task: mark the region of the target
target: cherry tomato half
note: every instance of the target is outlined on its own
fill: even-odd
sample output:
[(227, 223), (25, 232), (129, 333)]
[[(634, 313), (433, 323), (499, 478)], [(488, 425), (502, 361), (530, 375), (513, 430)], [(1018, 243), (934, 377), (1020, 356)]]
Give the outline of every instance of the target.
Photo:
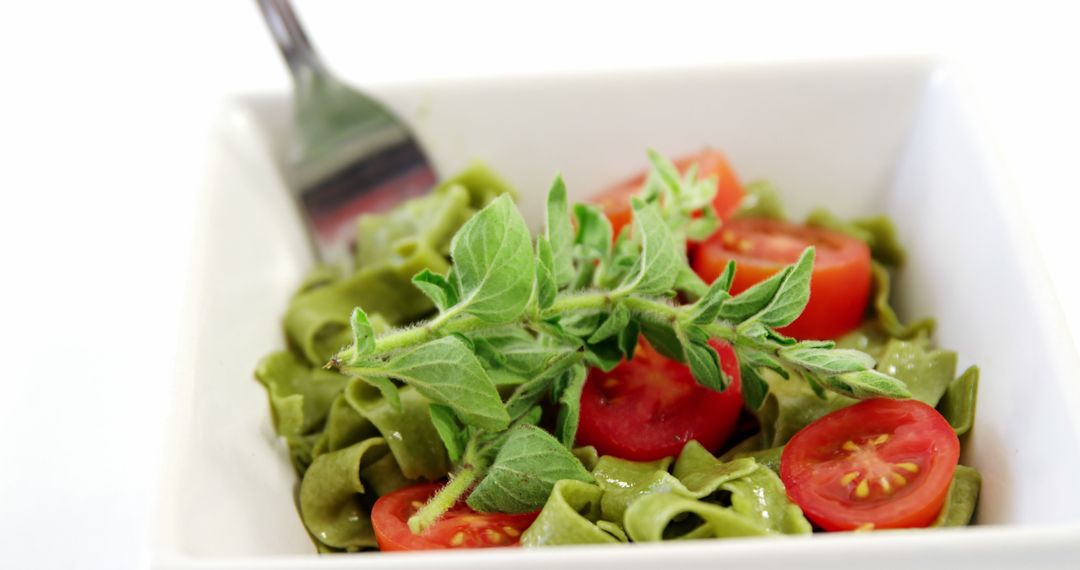
[(790, 498), (801, 507), (810, 520), (825, 530), (879, 529), (925, 527), (933, 521), (941, 509), (959, 458), (960, 446), (957, 436), (946, 420), (933, 408), (916, 400), (873, 399), (833, 412), (808, 425), (791, 439), (782, 452), (780, 474)]
[(577, 440), (578, 445), (594, 445), (601, 455), (612, 455), (629, 460), (646, 461), (677, 455), (688, 441), (695, 440), (714, 453), (723, 445), (733, 432), (742, 404), (739, 370), (734, 351), (729, 344), (715, 341), (710, 344), (718, 351), (722, 368), (732, 379), (731, 385), (722, 393), (697, 385), (687, 365), (663, 357), (645, 342), (641, 341), (632, 360), (623, 362), (607, 374), (597, 368), (591, 371), (582, 392)]
[[(707, 148), (700, 152), (674, 161), (679, 171), (683, 173), (693, 164), (697, 164), (698, 168), (697, 179), (702, 180), (713, 176), (717, 181), (717, 193), (713, 201), (720, 219), (726, 220), (736, 211), (744, 196), (745, 192), (723, 154), (717, 151)], [(647, 174), (643, 173), (617, 184), (593, 198), (604, 210), (612, 224), (615, 237), (623, 227), (632, 221), (632, 211), (629, 199), (640, 190), (646, 179)]]
[(463, 503), (458, 504), (432, 525), (420, 534), (415, 534), (408, 528), (407, 521), (424, 503), (442, 487), (442, 482), (407, 487), (381, 497), (374, 504), (371, 516), (373, 527), (380, 550), (389, 551), (519, 546), (520, 534), (531, 525), (539, 513), (513, 514), (478, 513)]
[(795, 262), (806, 247), (816, 246), (809, 302), (800, 317), (779, 332), (801, 339), (830, 339), (839, 337), (857, 327), (863, 320), (870, 292), (872, 279), (870, 250), (864, 242), (834, 231), (767, 219), (736, 219), (730, 221), (707, 241), (691, 252), (693, 269), (710, 284), (723, 270), (729, 260), (737, 262), (731, 293), (737, 294), (774, 274), (785, 266)]

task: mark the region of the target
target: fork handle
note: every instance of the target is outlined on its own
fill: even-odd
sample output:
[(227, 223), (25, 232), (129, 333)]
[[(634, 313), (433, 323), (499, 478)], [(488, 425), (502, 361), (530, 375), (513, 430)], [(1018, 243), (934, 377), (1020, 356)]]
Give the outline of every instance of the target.
[(293, 9), (289, 0), (257, 0), (267, 24), (286, 62), (294, 79), (298, 82), (306, 82), (316, 75), (321, 75), (324, 70), (322, 64)]

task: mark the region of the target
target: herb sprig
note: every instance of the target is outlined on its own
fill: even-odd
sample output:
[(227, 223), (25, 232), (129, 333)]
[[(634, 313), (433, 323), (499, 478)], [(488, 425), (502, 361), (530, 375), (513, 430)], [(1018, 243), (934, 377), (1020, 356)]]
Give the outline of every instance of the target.
[[(753, 410), (761, 406), (769, 389), (760, 371), (768, 368), (788, 380), (793, 372), (823, 397), (826, 390), (858, 398), (911, 396), (903, 382), (874, 370), (875, 360), (862, 352), (836, 348), (831, 341), (797, 341), (775, 331), (797, 319), (809, 299), (814, 250), (809, 247), (795, 263), (738, 295), (729, 294), (736, 267), (731, 262), (712, 284), (705, 284), (690, 268), (685, 255), (687, 238), (702, 239), (715, 231), (720, 223), (712, 204), (716, 181), (697, 179), (693, 168), (682, 176), (668, 159), (650, 151), (651, 171), (640, 195), (632, 199), (634, 224), (616, 236), (602, 211), (590, 204), (569, 205), (564, 181), (557, 177), (548, 193), (545, 229), (534, 241), (510, 197), (499, 197), (463, 225), (450, 244), (453, 265), (445, 276), (424, 270), (412, 282), (432, 300), (439, 312), (431, 320), (376, 336), (362, 308), (355, 309), (351, 318), (353, 343), (327, 364), (358, 381), (374, 384), (391, 404), (397, 402), (397, 382), (408, 384), (432, 401), (431, 418), (456, 468), (448, 484), (408, 521), (414, 532), (420, 532), (468, 493), (468, 504), (481, 511), (522, 512), (540, 508), (558, 479), (590, 480), (590, 475), (570, 452), (577, 427), (580, 392), (589, 366), (608, 370), (632, 356), (641, 334), (661, 353), (688, 364), (697, 383), (720, 392), (731, 383), (709, 341), (716, 338), (732, 344), (739, 359), (744, 400)], [(536, 426), (545, 398), (560, 405), (554, 436)], [(516, 386), (504, 402), (495, 383)]]

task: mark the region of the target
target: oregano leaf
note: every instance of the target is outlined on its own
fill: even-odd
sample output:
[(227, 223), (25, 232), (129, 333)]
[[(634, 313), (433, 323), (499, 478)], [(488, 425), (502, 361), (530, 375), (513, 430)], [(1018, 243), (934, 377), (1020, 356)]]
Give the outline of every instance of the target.
[(446, 406), (434, 403), (429, 405), (429, 411), (432, 422), (444, 446), (451, 461), (456, 462), (460, 461), (464, 452), (468, 437), (468, 431), (458, 420), (452, 409)]
[(616, 303), (611, 312), (603, 322), (588, 339), (587, 343), (594, 344), (615, 336), (626, 327), (631, 318), (631, 314), (624, 304)]
[(547, 237), (542, 235), (537, 240), (537, 250), (536, 283), (535, 292), (538, 306), (541, 310), (549, 308), (553, 304), (558, 292), (558, 287), (555, 272), (552, 249)]
[(814, 247), (808, 247), (800, 256), (797, 262), (785, 271), (785, 276), (779, 285), (775, 294), (768, 304), (750, 318), (773, 328), (786, 326), (795, 320), (804, 310), (810, 295), (810, 283), (815, 255)]
[(350, 356), (351, 362), (356, 362), (373, 353), (376, 347), (374, 330), (366, 314), (359, 306), (353, 309), (350, 318), (350, 324), (353, 340), (353, 344)]
[(505, 193), (467, 221), (453, 238), (450, 246), (456, 278), (460, 284), (460, 301), (457, 308), (491, 324), (509, 322), (520, 317), (531, 297), (536, 263), (533, 255), (529, 231), (511, 198)]
[(572, 450), (573, 448), (580, 417), (580, 402), (583, 388), (587, 378), (588, 370), (584, 365), (578, 364), (566, 371), (567, 381), (557, 399), (560, 407), (556, 422), (555, 434), (559, 441), (568, 449)]
[(458, 302), (457, 292), (451, 282), (445, 277), (435, 273), (426, 268), (413, 276), (412, 283), (426, 295), (433, 302), (440, 312), (444, 311)]
[(735, 265), (733, 260), (729, 260), (723, 271), (713, 282), (701, 298), (696, 302), (691, 310), (691, 321), (697, 324), (709, 324), (713, 322), (719, 317), (722, 305), (731, 297), (729, 291), (733, 278)]
[(722, 303), (719, 316), (724, 319), (737, 323), (741, 323), (765, 308), (775, 296), (781, 284), (790, 271), (790, 267), (786, 267), (768, 278), (757, 283)]
[(573, 256), (574, 233), (570, 218), (566, 188), (561, 176), (557, 176), (548, 193), (545, 226), (545, 236), (550, 245), (554, 280), (558, 288), (566, 287), (574, 277)]
[(471, 425), (490, 430), (501, 430), (508, 426), (510, 418), (494, 385), (475, 356), (460, 338), (448, 336), (418, 346), (389, 360), (384, 368), (387, 375), (397, 378), (415, 387), (420, 393), (434, 402), (448, 406), (463, 420)]
[(682, 254), (676, 247), (674, 238), (655, 205), (647, 204), (634, 197), (631, 201), (634, 214), (634, 227), (641, 244), (641, 251), (637, 261), (627, 278), (618, 288), (617, 292), (633, 292), (647, 295), (664, 293), (672, 289), (678, 277)]
[(389, 377), (371, 375), (364, 375), (356, 378), (378, 389), (382, 396), (391, 406), (394, 411), (399, 413), (403, 410), (398, 388)]
[(613, 232), (611, 224), (606, 215), (597, 206), (589, 204), (574, 204), (573, 212), (577, 225), (577, 232), (573, 243), (579, 248), (581, 256), (597, 260), (607, 260), (611, 255)]
[(779, 349), (778, 354), (786, 361), (796, 366), (810, 370), (823, 375), (833, 375), (870, 369), (875, 366), (875, 360), (870, 356), (860, 351), (849, 349), (831, 349), (811, 347), (804, 347), (801, 343), (792, 346)]
[(544, 505), (557, 481), (569, 479), (590, 482), (593, 478), (577, 458), (555, 438), (542, 429), (531, 425), (521, 425), (512, 429), (508, 437), (501, 447), (486, 475), (471, 493), (467, 501), (470, 507), (482, 512), (521, 513), (537, 510)]
[(838, 375), (821, 377), (821, 380), (826, 388), (839, 394), (860, 399), (879, 397), (899, 399), (910, 398), (912, 394), (903, 383), (892, 377), (875, 370), (863, 370)]
[(689, 367), (693, 376), (698, 384), (718, 392), (726, 389), (731, 380), (722, 370), (720, 365), (719, 356), (715, 349), (707, 343), (690, 341), (685, 347)]

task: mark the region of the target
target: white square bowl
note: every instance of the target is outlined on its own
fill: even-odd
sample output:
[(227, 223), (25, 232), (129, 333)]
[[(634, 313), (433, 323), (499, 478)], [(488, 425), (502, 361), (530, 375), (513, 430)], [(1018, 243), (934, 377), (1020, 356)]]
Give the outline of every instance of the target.
[(644, 167), (647, 146), (675, 156), (708, 145), (725, 150), (745, 181), (764, 176), (775, 182), (796, 217), (820, 203), (843, 215), (887, 212), (896, 221), (911, 258), (896, 287), (903, 315), (939, 317), (938, 343), (959, 351), (962, 366), (976, 362), (983, 368), (978, 417), (962, 458), (985, 476), (977, 526), (960, 529), (827, 535), (779, 540), (749, 539), (616, 547), (316, 556), (293, 505), (295, 477), (282, 444), (273, 436), (264, 389), (251, 378), (258, 357), (282, 345), (279, 321), (291, 292), (313, 260), (278, 172), (288, 100), (280, 95), (240, 99), (226, 109), (214, 137), (174, 403), (171, 429), (149, 551), (154, 568), (434, 568), (585, 568), (602, 564), (627, 568), (728, 566), (833, 568), (866, 563), (881, 568), (1068, 566), (1080, 563), (1080, 383), (1075, 352), (1060, 323), (1025, 228), (1011, 213), (1013, 197), (976, 133), (960, 88), (945, 66), (933, 60), (902, 58), (765, 64), (593, 75), (582, 74), (407, 84), (381, 88), (375, 93), (415, 127), (442, 173), (452, 172), (476, 157), (488, 161), (523, 192), (522, 209), (535, 225), (552, 175), (562, 171), (573, 198), (580, 199)]

